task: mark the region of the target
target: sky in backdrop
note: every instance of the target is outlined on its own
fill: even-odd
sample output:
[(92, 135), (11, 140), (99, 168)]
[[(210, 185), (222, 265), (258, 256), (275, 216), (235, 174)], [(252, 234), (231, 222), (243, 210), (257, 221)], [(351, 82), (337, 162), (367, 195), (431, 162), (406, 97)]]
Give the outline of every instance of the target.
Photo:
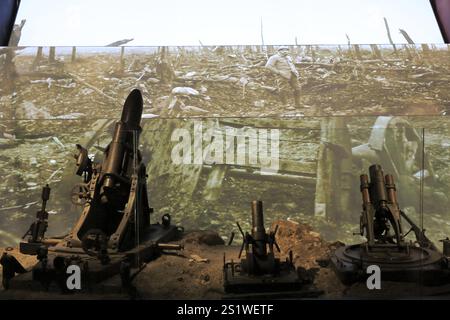
[(382, 44), (389, 43), (383, 17), (388, 19), (393, 41), (397, 43), (406, 43), (405, 38), (398, 32), (400, 28), (406, 30), (416, 43), (443, 43), (442, 38), (432, 10), (428, 0), (270, 0), (224, 0), (220, 1), (208, 0), (126, 0), (22, 0), (16, 21), (27, 20), (20, 43), (25, 46), (42, 45), (69, 46), (101, 46), (126, 38), (134, 38), (128, 45), (144, 46), (163, 45), (216, 45), (262, 44), (261, 28), (265, 44), (295, 44), (296, 39), (298, 44), (342, 44), (347, 43), (346, 33), (350, 38), (351, 42), (363, 44), (374, 43)]

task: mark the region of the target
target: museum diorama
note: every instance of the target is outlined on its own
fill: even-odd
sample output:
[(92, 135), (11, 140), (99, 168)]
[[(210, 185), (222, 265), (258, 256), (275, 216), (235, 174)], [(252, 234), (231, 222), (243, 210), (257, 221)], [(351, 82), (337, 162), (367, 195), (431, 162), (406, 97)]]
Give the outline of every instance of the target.
[(349, 45), (149, 47), (6, 47), (0, 49), (0, 175), (0, 230), (2, 299), (313, 299), (450, 297), (450, 221), (447, 209), (450, 203), (450, 138), (448, 114), (450, 106), (450, 47), (446, 45)]

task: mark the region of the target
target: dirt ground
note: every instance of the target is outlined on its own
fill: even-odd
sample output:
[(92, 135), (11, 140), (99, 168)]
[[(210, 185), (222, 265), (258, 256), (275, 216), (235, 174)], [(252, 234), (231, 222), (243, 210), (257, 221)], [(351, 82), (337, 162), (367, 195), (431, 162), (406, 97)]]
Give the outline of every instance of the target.
[[(237, 261), (241, 238), (237, 236), (232, 246), (225, 245), (217, 233), (210, 231), (195, 231), (186, 233), (180, 243), (184, 245), (184, 250), (178, 253), (170, 254), (165, 254), (151, 262), (139, 273), (134, 282), (141, 299), (220, 299), (224, 297), (222, 268), (225, 253), (227, 259)], [(289, 250), (293, 251), (294, 262), (297, 267), (312, 268), (319, 268), (316, 259), (322, 259), (328, 255), (335, 244), (331, 244), (321, 239), (319, 234), (313, 231), (309, 226), (287, 221), (278, 221), (271, 226), (279, 225), (278, 242), (283, 251), (278, 255), (282, 260), (286, 259)], [(0, 292), (0, 299), (128, 299), (127, 295), (122, 293), (116, 288), (111, 293), (99, 294), (94, 291), (92, 294), (80, 293), (66, 295), (50, 292), (32, 292), (12, 289)], [(318, 289), (324, 291), (322, 298), (340, 298), (345, 287), (341, 285), (331, 270), (324, 268), (317, 273), (315, 284)], [(32, 257), (20, 254), (16, 248), (10, 251), (25, 266), (29, 268), (37, 261)]]
[[(383, 48), (383, 59), (374, 59), (367, 47), (363, 52), (362, 61), (353, 57), (351, 52), (341, 53), (317, 47), (314, 61), (308, 62), (308, 51), (298, 53), (303, 59), (296, 63), (302, 74), (302, 108), (292, 107), (292, 96), (285, 105), (271, 89), (275, 82), (262, 66), (266, 59), (264, 52), (242, 48), (227, 48), (225, 54), (218, 54), (207, 48), (170, 53), (175, 75), (171, 84), (159, 80), (155, 67), (158, 54), (154, 52), (126, 53), (124, 63), (125, 67), (121, 69), (118, 54), (94, 53), (80, 54), (74, 62), (69, 62), (70, 57), (58, 54), (56, 66), (45, 62), (33, 69), (34, 54), (18, 54), (15, 59), (18, 76), (12, 85), (0, 85), (0, 161), (5, 165), (0, 165), (0, 247), (16, 246), (40, 207), (40, 189), (46, 182), (54, 187), (49, 205), (50, 221), (49, 234), (59, 235), (68, 230), (54, 231), (57, 218), (64, 215), (62, 230), (73, 225), (79, 214), (79, 208), (62, 209), (60, 202), (69, 203), (68, 194), (58, 198), (57, 192), (66, 182), (67, 172), (73, 173), (73, 152), (75, 144), (105, 129), (95, 127), (96, 119), (118, 119), (124, 98), (131, 88), (140, 87), (144, 96), (144, 113), (148, 116), (159, 116), (163, 122), (169, 118), (177, 118), (210, 116), (217, 117), (291, 117), (302, 129), (298, 135), (288, 134), (290, 142), (281, 142), (281, 156), (303, 163), (315, 163), (320, 139), (320, 115), (347, 116), (353, 145), (366, 143), (377, 115), (410, 115), (408, 119), (415, 128), (425, 128), (425, 150), (435, 169), (440, 192), (447, 194), (450, 188), (448, 122), (446, 115), (450, 109), (448, 48), (433, 48), (428, 54), (415, 48), (411, 59), (405, 46), (400, 57), (395, 57), (389, 48)], [(307, 223), (313, 227), (306, 232), (280, 228), (279, 241), (284, 255), (292, 248), (296, 264), (317, 267), (313, 260), (328, 253), (332, 241), (358, 242), (352, 233), (358, 229), (359, 201), (355, 204), (355, 213), (351, 221), (330, 222), (314, 216), (314, 188), (299, 184), (287, 185), (228, 177), (224, 181), (221, 197), (213, 203), (204, 200), (200, 188), (190, 197), (180, 197), (178, 189), (168, 190), (163, 184), (153, 183), (151, 175), (149, 186), (152, 205), (159, 214), (177, 212), (172, 219), (189, 229), (195, 228), (215, 230), (226, 242), (236, 220), (241, 221), (244, 229), (248, 229), (247, 212), (249, 200), (263, 199), (269, 222), (279, 219)], [(229, 258), (237, 254), (238, 248), (225, 246), (210, 246), (187, 243), (181, 256), (165, 255), (148, 265), (136, 279), (136, 283), (144, 298), (196, 297), (216, 298), (221, 295), (221, 268), (224, 251)], [(450, 224), (446, 207), (436, 208), (425, 203), (424, 223), (429, 237), (436, 242), (450, 235)], [(316, 278), (316, 285), (325, 292), (324, 297), (340, 297), (353, 293), (347, 288), (343, 288), (330, 269), (321, 269)], [(198, 90), (199, 95), (187, 96), (172, 94), (173, 87), (186, 87)], [(210, 259), (208, 263), (190, 262), (192, 253)], [(104, 147), (102, 135), (95, 144)], [(203, 176), (199, 186), (206, 184)], [(416, 222), (423, 218), (415, 214)], [(40, 292), (41, 297), (52, 297)]]
[[(150, 262), (136, 277), (133, 283), (138, 292), (137, 299), (149, 300), (204, 299), (221, 299), (226, 298), (223, 287), (223, 259), (238, 261), (238, 255), (241, 239), (237, 237), (231, 246), (226, 245), (216, 232), (210, 231), (192, 231), (186, 233), (178, 243), (183, 244), (184, 248), (181, 252), (164, 254), (155, 260)], [(335, 248), (344, 244), (324, 241), (309, 225), (280, 220), (272, 223), (271, 230), (279, 226), (277, 241), (282, 251), (277, 256), (283, 260), (288, 256), (288, 252), (292, 249), (295, 266), (307, 269), (318, 269), (314, 281), (314, 287), (324, 293), (316, 299), (380, 299), (431, 298), (446, 299), (450, 298), (450, 284), (437, 287), (424, 287), (414, 283), (382, 282), (382, 290), (368, 290), (365, 282), (346, 286), (341, 283), (332, 269), (328, 266), (324, 267), (323, 262), (329, 258)], [(12, 289), (0, 292), (0, 299), (78, 299), (82, 300), (103, 299), (131, 299), (121, 288), (120, 281), (117, 276), (95, 287), (91, 293), (81, 292), (70, 294), (62, 294), (52, 291), (28, 291)], [(30, 268), (35, 264), (36, 258), (20, 254), (17, 249), (8, 248), (8, 252), (14, 255), (25, 267)]]

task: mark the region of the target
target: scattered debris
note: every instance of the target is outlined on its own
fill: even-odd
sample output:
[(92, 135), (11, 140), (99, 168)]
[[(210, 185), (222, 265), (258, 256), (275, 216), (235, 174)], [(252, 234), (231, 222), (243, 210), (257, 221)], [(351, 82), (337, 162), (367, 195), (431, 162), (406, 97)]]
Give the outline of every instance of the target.
[(203, 258), (195, 254), (191, 254), (190, 256), (192, 258), (188, 260), (191, 262), (204, 263), (209, 263), (209, 259)]
[(64, 150), (65, 148), (65, 146), (57, 137), (53, 136), (52, 139), (58, 146), (60, 149)]
[(200, 93), (196, 90), (192, 88), (188, 87), (176, 87), (174, 88), (173, 88), (171, 93), (175, 95), (181, 95), (194, 96), (198, 96)]

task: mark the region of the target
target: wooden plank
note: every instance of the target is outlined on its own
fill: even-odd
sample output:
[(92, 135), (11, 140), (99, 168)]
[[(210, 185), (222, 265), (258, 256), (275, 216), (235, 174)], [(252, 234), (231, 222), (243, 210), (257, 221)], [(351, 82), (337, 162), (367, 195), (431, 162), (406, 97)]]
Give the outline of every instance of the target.
[[(241, 179), (245, 179), (263, 181), (268, 181), (277, 183), (292, 184), (300, 185), (307, 188), (314, 188), (316, 184), (316, 177), (298, 175), (286, 174), (277, 174), (263, 175), (258, 172), (250, 172), (246, 169), (234, 168), (229, 168), (227, 172), (227, 176), (235, 177)], [(207, 174), (212, 170), (212, 166), (204, 165), (203, 169)]]

